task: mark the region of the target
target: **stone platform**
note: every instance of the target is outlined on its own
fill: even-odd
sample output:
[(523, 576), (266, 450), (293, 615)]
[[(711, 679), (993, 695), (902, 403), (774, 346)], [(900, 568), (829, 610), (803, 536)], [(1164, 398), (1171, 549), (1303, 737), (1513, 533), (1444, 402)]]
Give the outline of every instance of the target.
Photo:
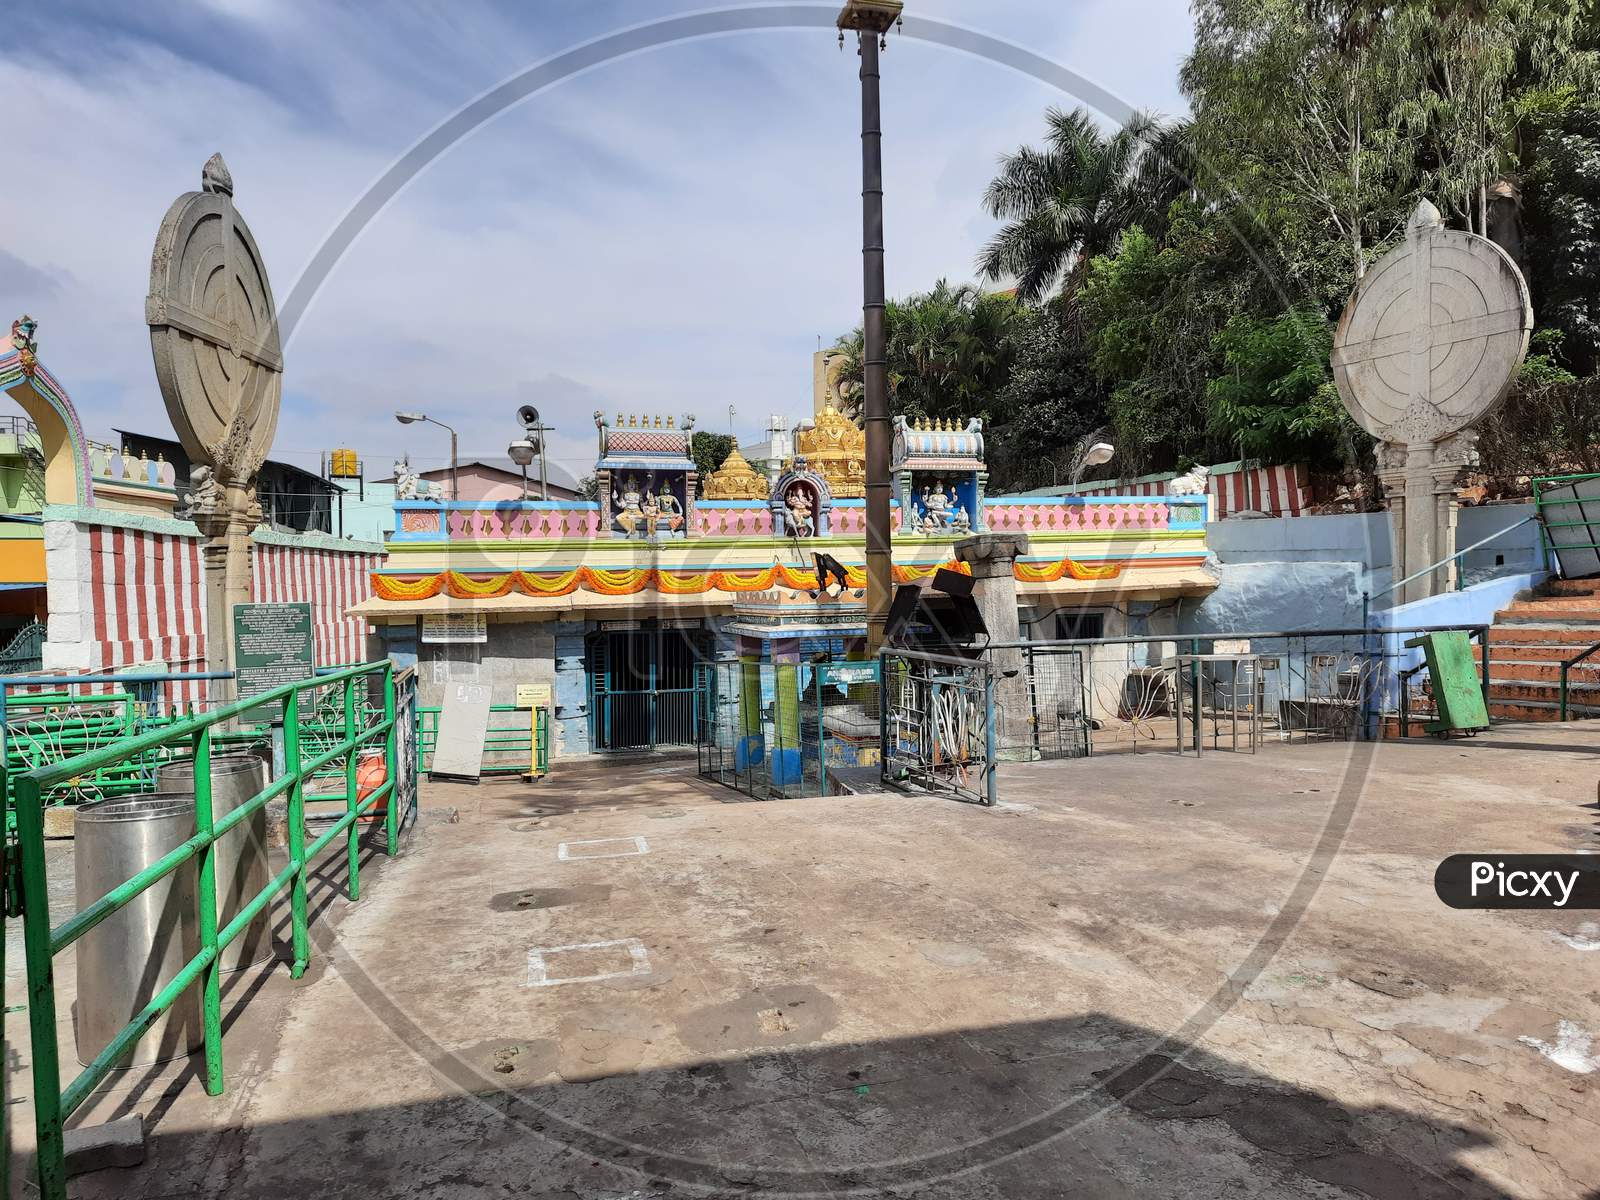
[[(1464, 849), (1600, 851), (1600, 728), (1507, 726), (1469, 741), (1289, 746), (1182, 761), (1158, 752), (1005, 767), (1000, 810), (885, 794), (751, 804), (693, 778), (692, 759), (562, 762), (546, 782), (427, 788), (428, 819), (393, 863), (374, 855), (359, 905), (342, 899), (337, 855), (317, 881), (316, 966), (296, 984), (281, 965), (229, 979), (228, 1094), (207, 1099), (186, 1064), (121, 1078), (92, 1103), (87, 1120), (144, 1112), (150, 1140), (144, 1165), (80, 1176), (72, 1194), (85, 1200), (316, 1195), (397, 1198), (852, 1195), (939, 1197), (1586, 1197), (1600, 1177), (1600, 932), (1594, 913), (1457, 913), (1436, 902), (1430, 879), (1440, 857)], [(31, 1142), (26, 1102), (11, 1107), (18, 1143)], [(22, 1014), (9, 1015), (9, 1042), (26, 1059)]]

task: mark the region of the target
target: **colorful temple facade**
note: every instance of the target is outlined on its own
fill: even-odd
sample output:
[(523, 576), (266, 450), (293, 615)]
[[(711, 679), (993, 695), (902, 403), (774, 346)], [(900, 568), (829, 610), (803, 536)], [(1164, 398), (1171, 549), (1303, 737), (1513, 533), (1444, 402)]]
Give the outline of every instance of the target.
[[(431, 500), (397, 501), (395, 531), (369, 598), (350, 611), (377, 625), (384, 645), (401, 661), (419, 664), (425, 704), (458, 678), (491, 683), (496, 703), (512, 703), (519, 684), (553, 684), (558, 753), (691, 743), (696, 664), (736, 658), (782, 664), (858, 654), (864, 644), (864, 438), (820, 388), (815, 416), (795, 431), (794, 454), (772, 480), (736, 452), (701, 485), (689, 452), (694, 418), (596, 417), (598, 500), (473, 504)], [(1204, 496), (988, 497), (982, 422), (899, 422), (895, 428), (893, 544), (896, 580), (912, 581), (954, 564), (956, 542), (978, 532), (1027, 534), (1030, 548), (1015, 566), (1022, 621), (1035, 638), (1138, 631), (1143, 614), (1175, 597), (1205, 594), (1215, 586), (1206, 564)], [(844, 567), (847, 585), (818, 577), (819, 554)]]

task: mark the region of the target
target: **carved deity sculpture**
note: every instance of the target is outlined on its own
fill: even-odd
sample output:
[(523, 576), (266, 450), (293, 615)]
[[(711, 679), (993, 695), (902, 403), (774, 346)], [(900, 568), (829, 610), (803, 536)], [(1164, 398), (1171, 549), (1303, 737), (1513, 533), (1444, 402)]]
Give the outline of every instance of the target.
[(670, 486), (664, 483), (656, 499), (655, 506), (659, 515), (659, 523), (664, 526), (671, 532), (675, 532), (683, 525), (684, 519), (680, 503), (670, 490)]
[(192, 467), (190, 474), (188, 505), (183, 515), (187, 518), (193, 520), (215, 512), (225, 496), (212, 468), (202, 463)]
[(814, 534), (813, 508), (809, 492), (803, 485), (797, 484), (790, 488), (785, 497), (785, 502), (789, 515), (790, 530), (796, 537), (808, 537)]
[(942, 532), (950, 525), (953, 518), (952, 504), (955, 498), (954, 493), (947, 494), (944, 489), (944, 480), (937, 480), (932, 489), (924, 489), (923, 502), (923, 526), (927, 532)]
[(614, 519), (614, 523), (627, 536), (633, 536), (636, 530), (642, 527), (644, 519), (638, 482), (636, 476), (630, 475), (624, 480), (623, 489), (619, 501), (619, 510)]
[(13, 349), (17, 351), (24, 374), (32, 375), (36, 369), (37, 343), (36, 339), (37, 323), (31, 316), (25, 314), (11, 324), (11, 342)]
[(398, 500), (407, 501), (417, 499), (419, 477), (411, 468), (407, 458), (403, 458), (394, 462), (394, 475), (396, 483), (396, 496)]

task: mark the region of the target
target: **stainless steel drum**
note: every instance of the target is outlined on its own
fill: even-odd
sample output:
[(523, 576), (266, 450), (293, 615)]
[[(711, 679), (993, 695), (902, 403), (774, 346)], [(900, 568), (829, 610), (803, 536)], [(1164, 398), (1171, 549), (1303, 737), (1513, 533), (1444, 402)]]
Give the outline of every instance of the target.
[[(215, 843), (214, 864), (217, 898), (217, 926), (219, 934), (270, 881), (267, 841), (268, 820), (265, 805)], [(265, 764), (261, 758), (247, 754), (225, 754), (212, 757), (211, 766), (213, 821), (218, 821), (263, 790), (267, 783)], [(252, 965), (272, 956), (271, 923), (273, 906), (270, 902), (220, 954), (221, 969), (229, 971)], [(160, 768), (156, 789), (159, 794), (181, 795), (192, 804), (195, 768), (191, 759), (166, 763)]]
[[(76, 944), (77, 1001), (75, 1007), (75, 1040), (79, 1062), (87, 1066), (199, 950), (196, 861), (192, 858), (86, 933)], [(83, 909), (178, 847), (194, 833), (192, 802), (177, 798), (147, 797), (103, 801), (79, 807), (75, 827), (75, 879), (77, 908)], [(189, 987), (115, 1065), (124, 1067), (157, 1062), (187, 1054), (201, 1044), (203, 1037), (199, 984)]]

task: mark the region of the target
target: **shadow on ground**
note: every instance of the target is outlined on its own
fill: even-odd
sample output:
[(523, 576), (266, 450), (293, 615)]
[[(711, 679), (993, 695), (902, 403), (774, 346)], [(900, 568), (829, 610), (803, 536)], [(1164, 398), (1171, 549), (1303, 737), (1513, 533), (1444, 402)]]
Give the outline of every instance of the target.
[[(434, 1063), (463, 1094), (452, 1098), (319, 1115), (259, 1129), (208, 1132), (158, 1131), (151, 1140), (152, 1162), (174, 1164), (212, 1158), (220, 1139), (247, 1139), (224, 1194), (235, 1200), (309, 1194), (347, 1197), (701, 1195), (865, 1194), (1032, 1197), (1233, 1196), (1363, 1196), (1386, 1200), (1509, 1197), (1461, 1159), (1489, 1142), (1469, 1125), (1433, 1123), (1391, 1107), (1351, 1108), (1100, 1013), (1080, 1017), (818, 1049), (799, 1044), (667, 1070), (564, 1079), (554, 1041), (497, 1042)], [(840, 1014), (813, 1010), (799, 993), (773, 996), (774, 1010), (722, 1013), (722, 1021), (752, 1021), (771, 1041), (804, 1040), (829, 1028)], [(125, 1172), (88, 1176), (86, 1196), (120, 1195)], [(610, 1136), (592, 1132), (592, 1119), (604, 1114), (608, 1127), (633, 1126)]]

